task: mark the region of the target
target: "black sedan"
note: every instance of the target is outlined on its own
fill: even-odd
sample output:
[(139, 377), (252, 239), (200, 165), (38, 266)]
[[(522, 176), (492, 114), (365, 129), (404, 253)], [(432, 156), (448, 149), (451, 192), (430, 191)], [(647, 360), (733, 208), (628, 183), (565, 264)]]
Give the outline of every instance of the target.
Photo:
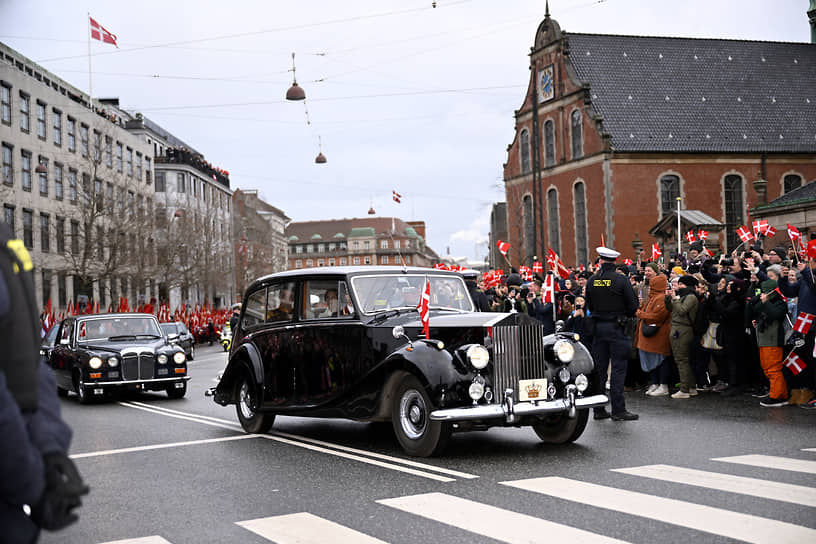
[[(561, 443), (577, 440), (587, 424), (589, 408), (606, 404), (607, 398), (592, 381), (593, 360), (575, 335), (558, 333), (544, 337), (540, 322), (518, 313), (475, 313), (463, 278), (457, 273), (424, 268), (368, 267), (357, 266), (288, 271), (259, 278), (246, 291), (227, 366), (217, 386), (206, 393), (221, 405), (235, 404), (238, 418), (246, 432), (259, 433), (269, 431), (277, 415), (336, 417), (367, 421), (391, 421), (400, 444), (409, 455), (428, 456), (442, 451), (452, 432), (500, 426), (530, 426), (544, 442)], [(428, 283), (431, 333), (425, 339), (417, 308)]]
[(188, 360), (194, 360), (195, 354), (195, 340), (193, 335), (183, 322), (178, 321), (174, 322), (160, 323), (162, 331), (171, 343), (179, 345), (183, 349)]
[(170, 398), (181, 398), (185, 395), (188, 382), (186, 358), (184, 352), (179, 346), (171, 344), (163, 334), (155, 316), (151, 314), (129, 313), (70, 316), (60, 323), (56, 336), (57, 340), (47, 357), (49, 365), (54, 369), (59, 395), (66, 396), (70, 390), (76, 392), (80, 402), (84, 404), (95, 398), (117, 390), (165, 390)]

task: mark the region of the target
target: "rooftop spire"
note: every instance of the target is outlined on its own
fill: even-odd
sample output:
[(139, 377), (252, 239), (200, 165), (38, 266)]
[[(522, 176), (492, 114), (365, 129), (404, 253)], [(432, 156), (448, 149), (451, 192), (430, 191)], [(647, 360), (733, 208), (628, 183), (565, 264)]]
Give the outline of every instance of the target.
[(545, 18), (549, 18), (550, 16), (549, 9), (548, 0), (546, 0), (545, 3)]

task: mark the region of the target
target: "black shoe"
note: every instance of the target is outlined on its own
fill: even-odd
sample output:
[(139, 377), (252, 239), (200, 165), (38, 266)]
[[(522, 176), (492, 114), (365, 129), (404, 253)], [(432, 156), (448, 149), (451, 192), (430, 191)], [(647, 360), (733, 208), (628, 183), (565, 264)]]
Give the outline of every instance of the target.
[(610, 415), (613, 421), (631, 421), (639, 419), (639, 415), (626, 411), (619, 413)]
[(744, 391), (743, 387), (737, 386), (730, 386), (721, 392), (721, 396), (726, 397), (741, 395)]
[(611, 416), (606, 410), (606, 409), (602, 408), (602, 409), (594, 411), (594, 419), (596, 420), (600, 420), (607, 419), (614, 416)]

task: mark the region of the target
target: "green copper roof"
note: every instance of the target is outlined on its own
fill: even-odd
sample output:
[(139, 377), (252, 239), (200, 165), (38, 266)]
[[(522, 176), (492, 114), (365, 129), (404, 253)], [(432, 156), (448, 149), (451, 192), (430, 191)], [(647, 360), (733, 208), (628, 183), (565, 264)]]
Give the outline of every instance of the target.
[(352, 228), (349, 237), (375, 237), (376, 235), (375, 229), (372, 227), (359, 227), (355, 228)]

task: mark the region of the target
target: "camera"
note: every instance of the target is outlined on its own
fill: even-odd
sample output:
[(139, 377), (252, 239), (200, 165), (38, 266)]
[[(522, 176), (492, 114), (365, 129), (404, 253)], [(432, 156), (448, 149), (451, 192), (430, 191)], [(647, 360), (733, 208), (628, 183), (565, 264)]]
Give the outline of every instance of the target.
[(729, 267), (733, 266), (734, 262), (733, 259), (724, 259), (720, 261), (720, 263), (722, 266)]

